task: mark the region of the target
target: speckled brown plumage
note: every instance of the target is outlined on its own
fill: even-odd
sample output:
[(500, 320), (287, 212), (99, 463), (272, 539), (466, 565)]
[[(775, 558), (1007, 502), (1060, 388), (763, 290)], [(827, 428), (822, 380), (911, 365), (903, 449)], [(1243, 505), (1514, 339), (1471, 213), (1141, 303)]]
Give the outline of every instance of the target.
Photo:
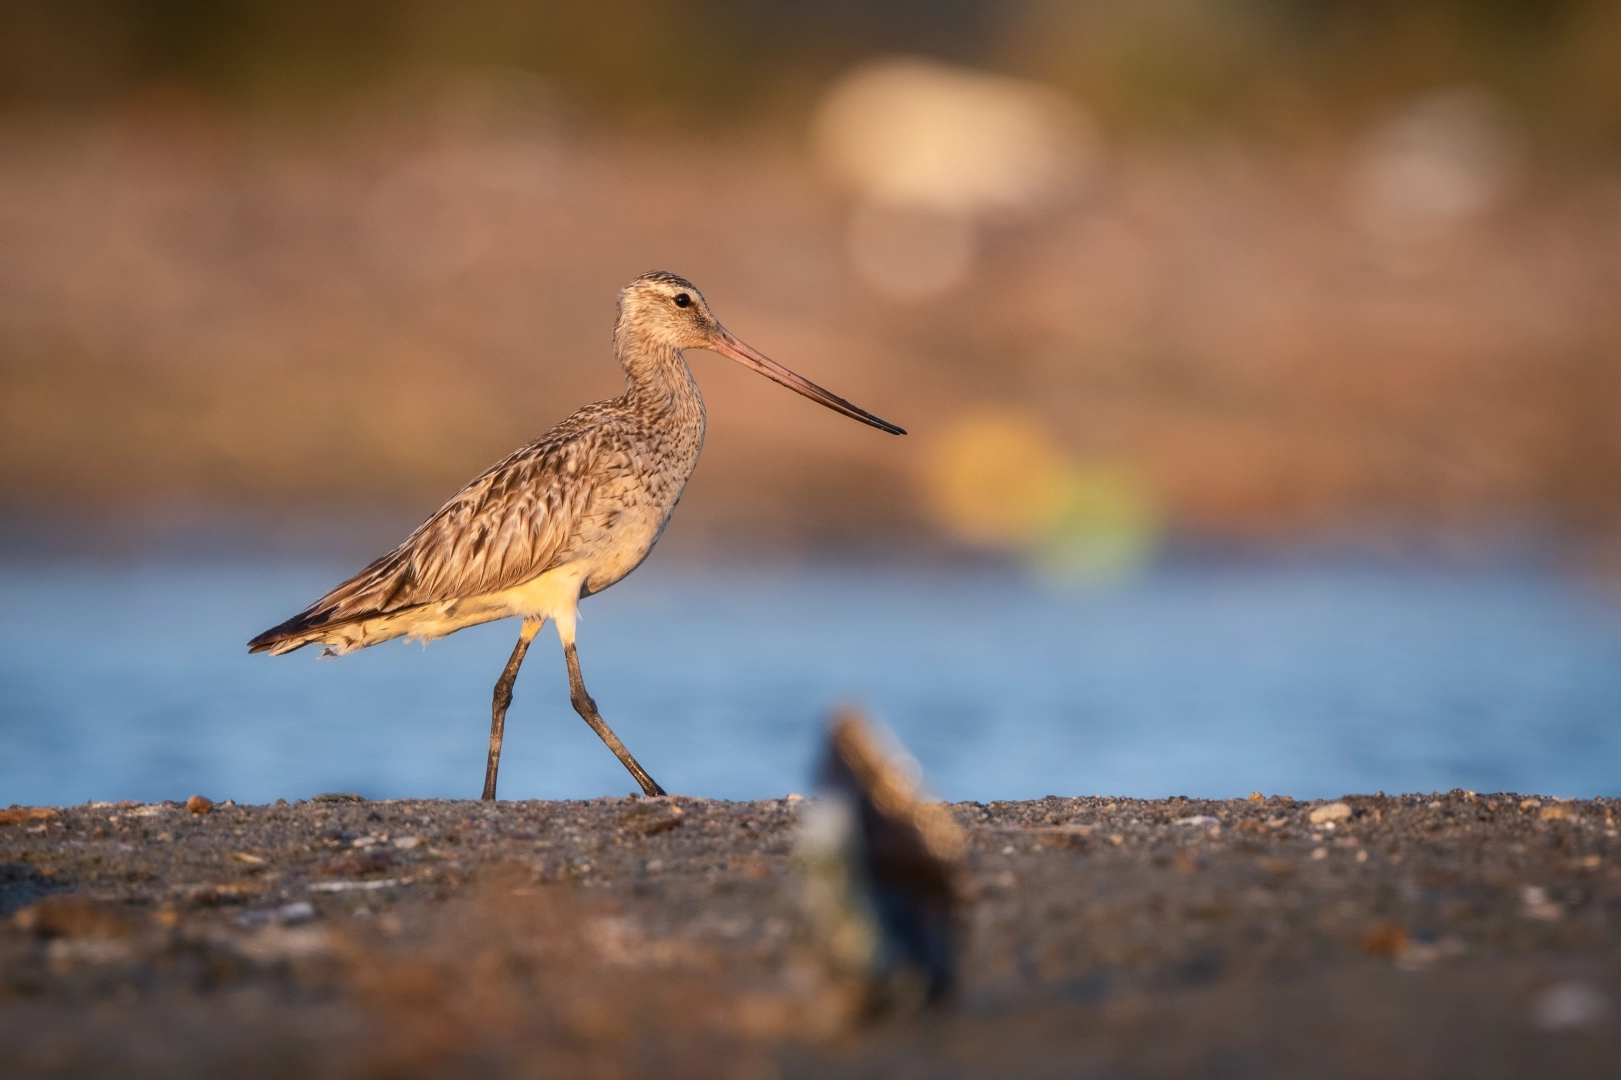
[[(691, 419), (677, 426), (650, 424), (621, 398), (586, 405), (538, 440), (522, 447), (475, 478), (394, 549), (284, 623), (254, 639), (249, 648), (279, 653), (324, 639), (323, 632), (424, 606), (498, 593), (571, 562), (595, 542), (611, 539), (618, 523), (644, 505), (654, 513), (661, 531), (698, 459), (704, 432), (703, 406), (694, 389)], [(585, 594), (600, 591), (622, 576), (598, 575), (585, 583)], [(410, 632), (403, 621), (387, 637)], [(344, 642), (331, 642), (340, 651), (349, 651)]]

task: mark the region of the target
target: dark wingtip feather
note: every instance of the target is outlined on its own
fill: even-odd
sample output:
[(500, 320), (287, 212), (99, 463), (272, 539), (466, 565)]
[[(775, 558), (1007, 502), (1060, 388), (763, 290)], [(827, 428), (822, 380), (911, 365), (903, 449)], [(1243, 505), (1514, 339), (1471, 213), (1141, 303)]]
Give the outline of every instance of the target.
[(317, 627), (325, 619), (309, 612), (304, 612), (259, 634), (247, 643), (250, 654), (271, 651), (288, 640)]
[(251, 639), (247, 644), (250, 654), (270, 651), (286, 637), (285, 624), (266, 631)]

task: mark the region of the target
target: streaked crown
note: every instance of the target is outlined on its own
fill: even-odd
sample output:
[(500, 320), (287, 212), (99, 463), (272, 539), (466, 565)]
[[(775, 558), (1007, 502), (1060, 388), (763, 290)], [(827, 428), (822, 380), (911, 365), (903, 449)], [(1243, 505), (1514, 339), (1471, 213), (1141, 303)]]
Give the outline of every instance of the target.
[(621, 346), (660, 346), (679, 349), (704, 347), (712, 341), (719, 327), (701, 293), (689, 281), (671, 272), (656, 270), (641, 275), (621, 290), (615, 336)]

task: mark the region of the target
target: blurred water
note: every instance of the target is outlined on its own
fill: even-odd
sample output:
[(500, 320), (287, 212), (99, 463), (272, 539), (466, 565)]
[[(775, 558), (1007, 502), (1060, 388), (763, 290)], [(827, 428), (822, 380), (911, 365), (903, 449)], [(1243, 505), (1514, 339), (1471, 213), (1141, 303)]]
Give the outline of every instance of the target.
[[(943, 797), (984, 800), (1062, 794), (1237, 796), (1253, 790), (1309, 797), (1378, 790), (1517, 790), (1583, 796), (1621, 792), (1621, 605), (1558, 577), (1314, 566), (1165, 570), (1106, 594), (1060, 595), (1011, 576), (944, 572), (693, 570), (658, 566), (585, 603), (580, 643), (586, 678), (606, 717), (651, 772), (671, 791), (715, 797), (768, 797), (806, 788), (820, 724), (835, 701), (862, 701), (899, 733)], [(0, 563), (0, 804), (177, 798), (196, 792), (253, 803), (343, 789), (375, 796), (477, 797), (481, 783), (490, 690), (517, 630), (511, 622), (473, 629), (425, 648), (397, 642), (324, 663), (310, 649), (281, 659), (247, 655), (242, 642), (301, 606), (354, 567), (307, 562), (260, 565)], [(549, 629), (530, 653), (508, 724), (500, 794), (510, 799), (628, 793), (635, 785), (569, 707), (561, 654)]]

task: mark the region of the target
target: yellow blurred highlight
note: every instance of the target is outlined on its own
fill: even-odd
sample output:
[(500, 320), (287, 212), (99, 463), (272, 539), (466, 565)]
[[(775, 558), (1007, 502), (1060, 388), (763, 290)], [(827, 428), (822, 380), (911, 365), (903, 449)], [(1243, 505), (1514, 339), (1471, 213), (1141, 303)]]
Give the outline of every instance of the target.
[(1017, 548), (1050, 530), (1063, 515), (1072, 468), (1065, 454), (1036, 424), (1011, 412), (972, 416), (955, 423), (934, 452), (931, 471), (934, 501), (943, 524), (959, 539), (980, 547)]
[(931, 451), (928, 474), (931, 502), (940, 522), (954, 538), (976, 547), (1019, 553), (1044, 574), (1065, 581), (1083, 583), (1117, 580), (1141, 569), (1155, 551), (1159, 518), (1147, 487), (1134, 472), (1118, 466), (1077, 460), (1062, 447), (1036, 418), (1008, 410), (973, 414), (956, 421)]

